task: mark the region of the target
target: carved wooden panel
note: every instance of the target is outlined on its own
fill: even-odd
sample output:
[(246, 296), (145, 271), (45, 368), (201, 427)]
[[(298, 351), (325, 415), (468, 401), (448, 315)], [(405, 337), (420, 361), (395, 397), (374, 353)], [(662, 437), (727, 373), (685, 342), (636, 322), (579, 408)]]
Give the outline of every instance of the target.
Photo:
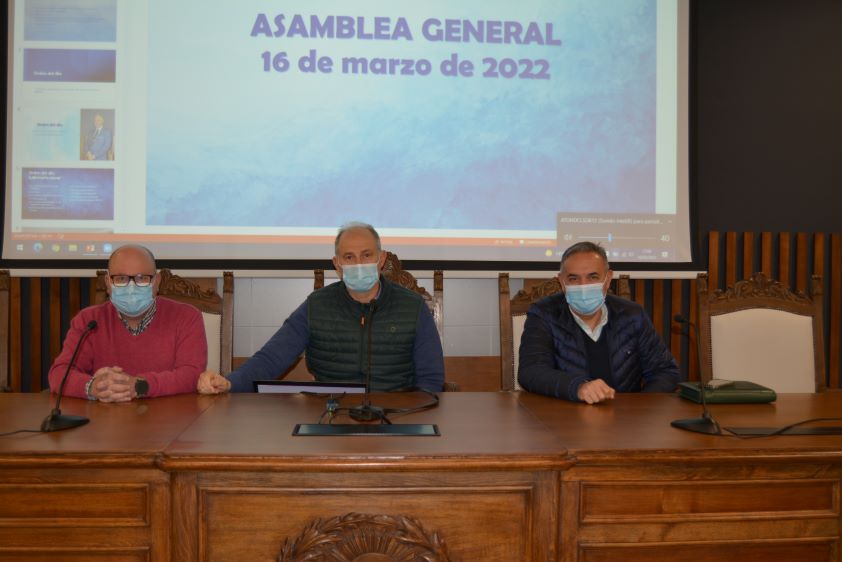
[[(181, 514), (201, 527), (187, 532), (199, 541), (196, 557), (201, 560), (306, 560), (304, 553), (327, 551), (340, 554), (313, 560), (353, 560), (372, 547), (371, 553), (393, 556), (387, 560), (481, 560), (489, 562), (553, 561), (557, 520), (558, 492), (556, 476), (551, 473), (461, 473), (456, 466), (453, 473), (407, 473), (203, 474), (197, 481), (198, 512)], [(372, 532), (382, 538), (375, 547)]]
[(373, 562), (446, 562), (450, 561), (446, 545), (437, 532), (428, 532), (420, 521), (411, 517), (350, 513), (324, 520), (318, 519), (309, 524), (295, 537), (285, 539), (277, 562), (296, 562), (302, 560), (334, 560), (338, 562), (368, 561)]

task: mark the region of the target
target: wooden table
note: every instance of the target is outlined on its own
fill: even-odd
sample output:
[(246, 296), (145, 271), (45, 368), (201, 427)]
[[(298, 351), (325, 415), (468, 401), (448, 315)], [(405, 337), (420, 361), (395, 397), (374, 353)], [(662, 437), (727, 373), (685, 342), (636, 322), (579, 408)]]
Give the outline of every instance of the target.
[[(89, 416), (91, 423), (65, 432), (0, 437), (0, 560), (238, 560), (276, 560), (284, 547), (306, 551), (308, 536), (326, 540), (354, 534), (358, 545), (374, 540), (359, 529), (372, 525), (393, 550), (421, 547), (464, 561), (722, 560), (726, 554), (748, 560), (839, 560), (842, 436), (790, 436), (743, 439), (692, 434), (670, 427), (670, 420), (698, 416), (698, 406), (667, 395), (621, 395), (612, 403), (590, 407), (523, 393), (443, 393), (440, 407), (393, 420), (398, 423), (436, 423), (441, 437), (295, 437), (294, 424), (317, 422), (325, 399), (298, 395), (175, 396), (119, 405), (65, 399), (62, 412)], [(774, 405), (712, 406), (715, 417), (725, 426), (778, 426), (805, 418), (842, 416), (842, 392), (819, 395), (782, 395)], [(37, 427), (52, 405), (45, 394), (0, 394), (0, 432)], [(379, 395), (375, 404), (405, 408), (425, 401), (424, 395)], [(344, 398), (343, 405), (353, 405), (358, 398)]]

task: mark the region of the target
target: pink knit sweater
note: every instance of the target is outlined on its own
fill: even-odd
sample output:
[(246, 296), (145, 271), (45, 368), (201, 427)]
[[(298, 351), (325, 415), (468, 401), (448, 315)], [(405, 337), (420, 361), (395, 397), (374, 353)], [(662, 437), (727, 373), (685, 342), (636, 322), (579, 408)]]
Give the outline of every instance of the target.
[(114, 306), (109, 302), (84, 309), (72, 319), (62, 350), (50, 369), (49, 380), (51, 391), (57, 392), (79, 338), (91, 320), (95, 320), (98, 326), (85, 338), (65, 387), (65, 395), (85, 398), (85, 383), (101, 367), (120, 367), (130, 375), (143, 377), (149, 382), (149, 397), (195, 392), (197, 381), (207, 362), (207, 345), (201, 313), (196, 308), (158, 296), (156, 313), (152, 321), (140, 335), (133, 336), (122, 323)]

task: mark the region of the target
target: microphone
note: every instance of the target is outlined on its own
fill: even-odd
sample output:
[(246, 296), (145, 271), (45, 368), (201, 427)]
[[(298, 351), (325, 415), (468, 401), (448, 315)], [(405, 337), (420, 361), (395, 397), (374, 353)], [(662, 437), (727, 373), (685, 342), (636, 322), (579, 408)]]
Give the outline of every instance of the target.
[[(378, 420), (389, 422), (385, 417), (384, 409), (378, 406), (372, 406), (370, 400), (372, 368), (372, 340), (373, 318), (377, 308), (376, 299), (370, 302), (370, 308), (368, 316), (367, 344), (368, 352), (368, 367), (366, 377), (365, 390), (362, 405), (351, 408), (349, 412), (349, 416), (356, 421), (366, 422)], [(366, 316), (361, 316), (361, 323), (366, 324)]]
[(671, 426), (685, 430), (704, 434), (719, 435), (722, 433), (720, 426), (713, 418), (708, 409), (706, 399), (705, 386), (701, 380), (701, 347), (697, 326), (685, 316), (681, 314), (676, 314), (673, 318), (677, 323), (688, 325), (688, 339), (689, 337), (689, 329), (691, 326), (696, 333), (697, 355), (697, 360), (699, 364), (699, 375), (700, 379), (699, 383), (700, 399), (703, 410), (701, 418), (675, 420), (671, 422)]
[(92, 319), (88, 324), (77, 343), (70, 361), (62, 379), (57, 396), (56, 404), (49, 415), (43, 421), (40, 428), (42, 432), (50, 432), (73, 428), (89, 423), (89, 419), (81, 416), (69, 415), (61, 415), (60, 405), (64, 390), (65, 385), (72, 367), (81, 348), (83, 342), (89, 333), (97, 328), (97, 322)]

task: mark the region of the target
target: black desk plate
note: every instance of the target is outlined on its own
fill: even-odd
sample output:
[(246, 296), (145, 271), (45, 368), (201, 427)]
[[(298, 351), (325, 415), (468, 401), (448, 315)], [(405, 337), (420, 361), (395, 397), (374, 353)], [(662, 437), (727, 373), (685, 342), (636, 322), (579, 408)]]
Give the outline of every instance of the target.
[(437, 425), (433, 424), (296, 424), (292, 436), (415, 436), (440, 436)]
[[(842, 427), (838, 426), (819, 426), (817, 427), (799, 427), (791, 428), (778, 435), (842, 435)], [(782, 428), (760, 427), (746, 427), (742, 428), (732, 427), (723, 428), (736, 435), (745, 436), (769, 436)]]

